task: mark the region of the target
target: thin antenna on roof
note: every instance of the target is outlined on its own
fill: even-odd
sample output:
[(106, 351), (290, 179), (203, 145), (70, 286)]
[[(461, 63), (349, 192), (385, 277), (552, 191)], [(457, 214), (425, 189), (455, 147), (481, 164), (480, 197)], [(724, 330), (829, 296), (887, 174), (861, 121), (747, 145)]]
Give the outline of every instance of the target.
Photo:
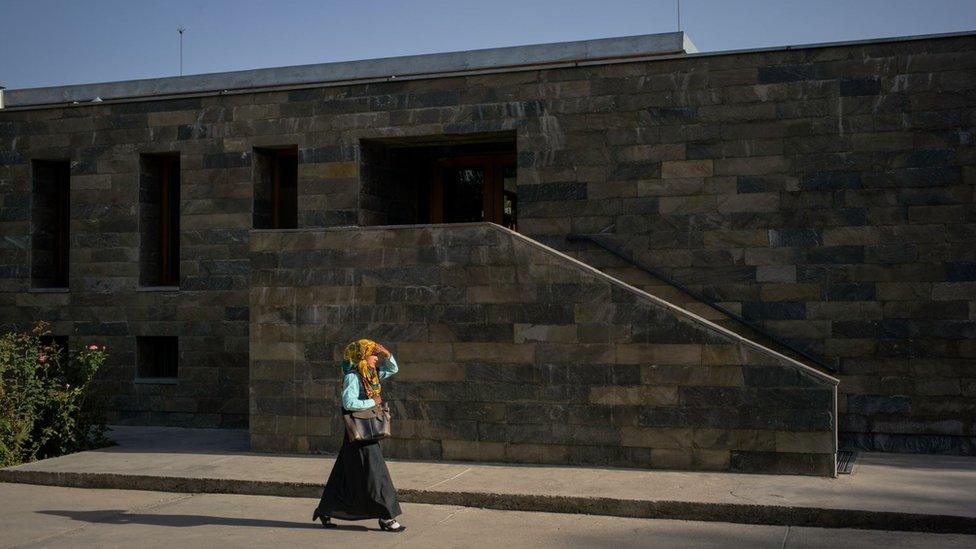
[(681, 0), (676, 0), (677, 12), (677, 30), (681, 32)]
[(180, 71), (179, 73), (181, 77), (183, 74), (183, 35), (186, 30), (185, 27), (180, 26), (177, 30), (179, 34), (180, 50)]

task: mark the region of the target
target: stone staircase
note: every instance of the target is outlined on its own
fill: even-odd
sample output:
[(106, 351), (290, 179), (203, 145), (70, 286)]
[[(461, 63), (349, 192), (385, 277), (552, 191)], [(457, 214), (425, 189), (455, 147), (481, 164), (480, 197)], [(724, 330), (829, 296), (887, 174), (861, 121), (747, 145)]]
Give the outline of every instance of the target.
[(759, 319), (748, 319), (743, 312), (742, 303), (737, 301), (711, 300), (704, 299), (705, 289), (701, 284), (684, 285), (682, 281), (655, 275), (654, 267), (644, 267), (642, 260), (634, 255), (633, 251), (618, 245), (610, 235), (571, 235), (569, 240), (583, 243), (566, 252), (571, 256), (619, 280), (713, 322), (743, 337), (825, 373), (832, 374), (838, 370), (833, 361), (804, 349), (806, 342), (781, 336)]
[(836, 475), (836, 379), (536, 241), (492, 223), (450, 225), (370, 227), (251, 232), (251, 443), (254, 450), (310, 452), (336, 450), (343, 434), (337, 399), (339, 352), (349, 339), (368, 336), (391, 344), (403, 368), (388, 389), (399, 427), (386, 449), (394, 457), (802, 474), (829, 476)]

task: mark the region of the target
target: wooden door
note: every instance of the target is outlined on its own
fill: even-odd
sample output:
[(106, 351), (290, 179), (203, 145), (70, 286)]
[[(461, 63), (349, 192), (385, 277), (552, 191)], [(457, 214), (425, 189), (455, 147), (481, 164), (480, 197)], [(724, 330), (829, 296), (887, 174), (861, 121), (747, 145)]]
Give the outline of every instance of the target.
[(515, 177), (515, 154), (505, 153), (454, 157), (437, 159), (434, 164), (434, 174), (430, 196), (431, 200), (431, 223), (455, 223), (489, 221), (515, 229), (516, 200)]

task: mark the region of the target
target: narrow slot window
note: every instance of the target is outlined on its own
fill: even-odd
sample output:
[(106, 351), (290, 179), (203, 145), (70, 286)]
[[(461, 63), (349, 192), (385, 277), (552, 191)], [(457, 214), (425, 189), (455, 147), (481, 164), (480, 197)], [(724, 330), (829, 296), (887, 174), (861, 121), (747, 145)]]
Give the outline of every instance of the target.
[(140, 286), (179, 286), (180, 240), (179, 236), (180, 220), (179, 204), (180, 198), (180, 159), (178, 154), (154, 154), (140, 156)]
[(35, 160), (32, 164), (31, 241), (31, 269), (32, 287), (37, 288), (67, 288), (69, 268), (70, 194), (70, 161), (61, 161)]
[(297, 146), (276, 148), (255, 148), (254, 153), (254, 186), (253, 223), (255, 229), (290, 229), (297, 228), (297, 200), (298, 196), (297, 173)]

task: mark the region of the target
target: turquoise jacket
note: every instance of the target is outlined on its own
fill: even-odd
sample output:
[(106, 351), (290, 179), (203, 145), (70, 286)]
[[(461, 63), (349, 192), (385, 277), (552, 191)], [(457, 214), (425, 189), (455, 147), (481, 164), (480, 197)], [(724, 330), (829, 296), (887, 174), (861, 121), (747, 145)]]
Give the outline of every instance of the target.
[[(344, 409), (351, 411), (364, 410), (372, 407), (376, 405), (375, 400), (371, 398), (365, 398), (365, 391), (363, 387), (358, 374), (352, 364), (344, 361), (342, 367), (344, 375), (342, 395), (342, 404)], [(395, 359), (392, 355), (387, 359), (383, 360), (378, 364), (379, 376), (380, 381), (387, 379), (398, 372), (398, 366)]]

